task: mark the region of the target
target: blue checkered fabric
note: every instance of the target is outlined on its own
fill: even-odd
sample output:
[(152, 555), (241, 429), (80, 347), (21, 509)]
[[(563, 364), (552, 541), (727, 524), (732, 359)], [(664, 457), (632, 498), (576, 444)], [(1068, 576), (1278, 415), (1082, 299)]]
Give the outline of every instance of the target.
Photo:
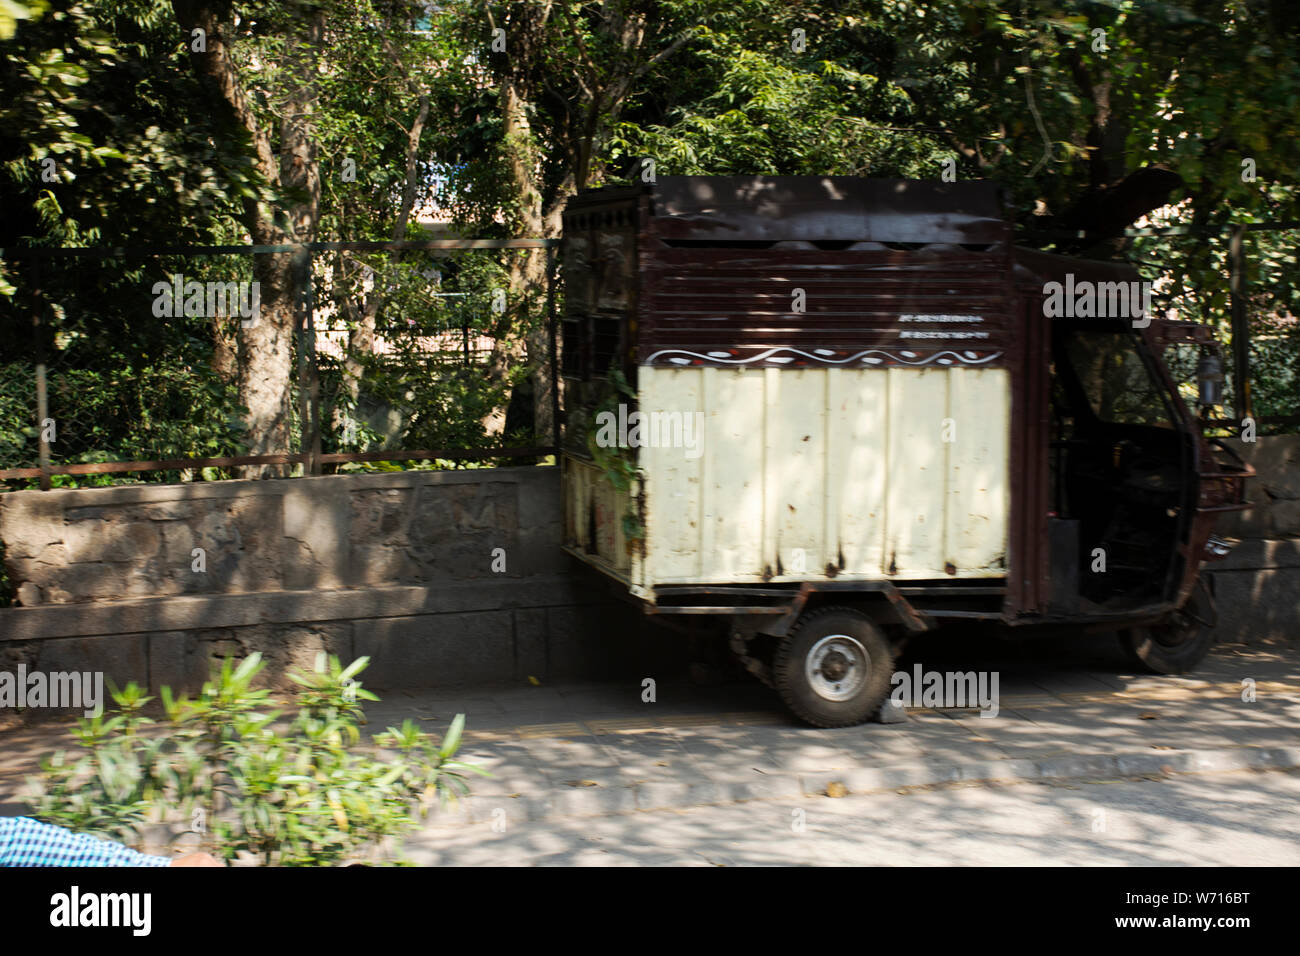
[(102, 867), (168, 866), (171, 861), (168, 857), (147, 855), (130, 849), (121, 844), (78, 833), (26, 817), (0, 817), (0, 867), (59, 867), (63, 866)]

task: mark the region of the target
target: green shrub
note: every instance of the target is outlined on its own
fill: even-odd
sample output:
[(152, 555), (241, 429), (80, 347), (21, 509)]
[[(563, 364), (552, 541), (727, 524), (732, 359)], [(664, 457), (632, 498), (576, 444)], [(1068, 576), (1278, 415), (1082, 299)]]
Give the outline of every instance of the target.
[(33, 779), (35, 817), (69, 828), (139, 845), (144, 826), (182, 822), (201, 835), (202, 848), (229, 860), (242, 850), (256, 855), (265, 865), (335, 865), (353, 860), (394, 861), (402, 835), (413, 829), (434, 802), (468, 794), (467, 773), (486, 771), (453, 759), (461, 741), (465, 715), (458, 714), (439, 745), (410, 720), (374, 738), (385, 754), (361, 748), (362, 701), (379, 699), (354, 680), (369, 663), (364, 656), (344, 669), (336, 658), (321, 653), (312, 672), (289, 675), (301, 686), (292, 703), (293, 719), (281, 733), (274, 727), (281, 715), (268, 691), (252, 687), (264, 664), (256, 653), (234, 666), (228, 659), (196, 699), (174, 698), (169, 688), (162, 688), (163, 726), (143, 714), (150, 700), (135, 683), (111, 691), (117, 714), (79, 719), (76, 734), (84, 751), (78, 756), (60, 752), (42, 762), (43, 776)]

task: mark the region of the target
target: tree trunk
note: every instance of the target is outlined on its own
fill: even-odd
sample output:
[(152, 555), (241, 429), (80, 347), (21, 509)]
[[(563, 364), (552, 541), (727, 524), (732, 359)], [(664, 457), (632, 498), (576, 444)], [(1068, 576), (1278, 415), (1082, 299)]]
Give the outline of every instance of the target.
[[(541, 377), (536, 381), (534, 396), (535, 432), (540, 435), (550, 428), (549, 379), (547, 365), (548, 348), (544, 324), (540, 334), (530, 327), (529, 317), (536, 314), (536, 302), (545, 292), (545, 253), (539, 249), (508, 253), (506, 309), (493, 329), (494, 343), (488, 366), (488, 381), (495, 386), (503, 385), (512, 369), (525, 362), (533, 364)], [(514, 196), (514, 220), (522, 237), (539, 237), (543, 235), (542, 202), (537, 178), (538, 164), (525, 99), (514, 80), (506, 79), (502, 84), (501, 99), (506, 167)], [(482, 420), (488, 436), (500, 436), (505, 426), (505, 407), (497, 407)], [(540, 416), (539, 404), (546, 404), (546, 413)]]
[[(228, 4), (198, 0), (173, 0), (174, 13), (188, 40), (196, 29), (203, 31), (203, 50), (190, 49), (191, 66), (206, 89), (219, 121), (233, 129), (241, 127), (251, 136), (258, 168), (272, 188), (291, 190), (299, 198), (278, 221), (275, 210), (250, 197), (244, 199), (242, 220), (254, 243), (267, 245), (314, 240), (319, 208), (320, 183), (314, 142), (315, 56), (323, 37), (324, 13), (319, 9), (304, 20), (298, 35), (290, 40), (290, 71), (297, 81), (280, 125), (280, 150), (277, 158), (268, 131), (259, 124), (232, 57), (222, 16), (230, 12)], [(255, 255), (253, 278), (259, 285), (260, 315), (237, 328), (237, 381), (240, 400), (247, 410), (245, 444), (250, 455), (285, 453), (291, 451), (290, 410), (292, 404), (293, 340), (305, 289), (299, 289), (291, 253)], [(249, 466), (241, 470), (243, 477), (266, 477), (287, 474), (286, 466)]]
[[(288, 452), (292, 446), (290, 432), (293, 365), (293, 343), (296, 326), (295, 294), (291, 253), (255, 256), (254, 279), (260, 284), (261, 312), (257, 320), (245, 326), (241, 322), (238, 340), (238, 362), (237, 381), (240, 401), (247, 409), (246, 417), (248, 454), (258, 455)], [(245, 466), (241, 473), (243, 477), (281, 477), (288, 473), (287, 466)]]
[(220, 315), (212, 317), (211, 331), (213, 346), (211, 365), (214, 372), (223, 383), (234, 383), (237, 374), (238, 364), (238, 336), (235, 330), (238, 319)]

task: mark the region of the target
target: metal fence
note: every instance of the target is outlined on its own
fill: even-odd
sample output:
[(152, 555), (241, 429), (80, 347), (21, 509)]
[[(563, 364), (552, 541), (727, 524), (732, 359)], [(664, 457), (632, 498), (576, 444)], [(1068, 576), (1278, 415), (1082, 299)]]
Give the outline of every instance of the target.
[[(395, 461), (429, 468), (539, 459), (554, 452), (553, 422), (557, 420), (554, 269), (556, 240), (444, 240), (316, 243), (302, 245), (0, 250), (17, 293), (0, 299), (0, 479), (8, 488), (122, 481), (113, 474), (172, 481), (236, 477), (252, 466), (307, 476)], [(248, 455), (234, 373), (244, 359), (238, 327), (258, 303), (254, 256), (293, 256), (295, 287), (293, 326), (279, 447)], [(527, 301), (506, 303), (506, 256), (545, 255), (546, 289)], [(499, 414), (512, 391), (526, 396), (534, 379), (543, 391)], [(550, 415), (532, 415), (539, 402), (549, 404)]]
[[(1218, 417), (1205, 422), (1221, 434), (1238, 435), (1249, 421), (1257, 434), (1292, 432), (1300, 425), (1300, 288), (1293, 280), (1300, 254), (1300, 222), (1287, 221), (1209, 226), (1159, 226), (1125, 229), (1123, 254), (1153, 286), (1152, 309), (1158, 315), (1210, 325), (1222, 345), (1225, 371), (1225, 398)], [(1174, 347), (1165, 354), (1165, 361), (1190, 403), (1194, 398), (1199, 349)], [(1192, 262), (1218, 274), (1222, 279), (1208, 288), (1193, 286), (1185, 280)], [(1086, 233), (1037, 232), (1033, 238), (1086, 246)]]
[[(134, 480), (188, 481), (237, 477), (250, 465), (306, 475), (370, 467), (458, 467), (468, 463), (523, 462), (554, 454), (559, 420), (556, 273), (558, 239), (439, 239), (401, 242), (325, 242), (300, 245), (0, 250), (17, 293), (0, 299), (0, 483), (9, 488)], [(1233, 434), (1250, 418), (1261, 432), (1294, 430), (1300, 421), (1300, 304), (1288, 278), (1300, 256), (1300, 223), (1265, 223), (1222, 227), (1130, 229), (1125, 254), (1148, 278), (1175, 273), (1155, 294), (1156, 311), (1213, 325), (1226, 345), (1227, 387), (1223, 416), (1209, 424)], [(241, 411), (230, 371), (239, 364), (240, 283), (252, 282), (256, 255), (292, 255), (299, 281), (282, 449), (248, 455), (240, 429)], [(194, 316), (172, 302), (174, 314), (158, 315), (160, 283), (183, 293), (189, 281), (226, 286), (238, 303), (210, 316), (206, 300)], [(510, 255), (545, 255), (545, 286), (533, 299), (499, 308)], [(1205, 254), (1224, 281), (1213, 289), (1188, 288), (1177, 276), (1178, 267)], [(1167, 356), (1175, 375), (1191, 387), (1196, 357)], [(516, 399), (494, 431), (483, 423), (500, 408), (513, 387)], [(1209, 251), (1205, 235), (1227, 236)], [(528, 395), (528, 381), (540, 381), (542, 390)]]

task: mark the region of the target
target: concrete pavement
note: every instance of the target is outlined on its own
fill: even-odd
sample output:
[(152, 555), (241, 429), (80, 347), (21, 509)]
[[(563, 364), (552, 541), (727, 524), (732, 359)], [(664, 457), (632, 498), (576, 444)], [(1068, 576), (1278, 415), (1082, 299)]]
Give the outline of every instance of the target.
[[(1300, 866), (1300, 772), (1215, 773), (1110, 782), (1049, 782), (942, 788), (831, 799), (823, 796), (535, 822), (508, 821), (494, 829), (491, 823), (429, 826), (406, 842), (406, 854), (416, 864), (434, 866), (748, 866), (752, 865), (885, 866)], [(1234, 885), (1233, 876), (1223, 875), (1224, 886)]]
[[(495, 777), (475, 781), (474, 796), (442, 816), (485, 823), (503, 810), (510, 819), (535, 820), (770, 799), (785, 799), (828, 792), (867, 793), (977, 781), (1113, 779), (1143, 775), (1300, 767), (1300, 670), (1282, 654), (1228, 652), (1217, 654), (1194, 678), (1140, 677), (1119, 671), (1053, 669), (1045, 662), (1003, 665), (999, 716), (986, 719), (973, 710), (910, 709), (908, 722), (832, 730), (811, 729), (794, 723), (765, 688), (747, 684), (706, 690), (678, 685), (659, 686), (656, 702), (643, 702), (640, 683), (508, 689), (486, 698), (424, 698), (426, 724), (438, 725), (458, 711), (469, 713), (472, 728), (461, 756), (490, 770)], [(1242, 700), (1243, 680), (1253, 680), (1254, 702)], [(391, 699), (373, 715), (377, 724), (398, 701)]]
[[(971, 710), (910, 708), (907, 722), (830, 730), (806, 728), (789, 718), (772, 691), (746, 680), (704, 688), (680, 681), (656, 681), (653, 701), (645, 699), (648, 675), (623, 681), (552, 686), (528, 684), (451, 693), (394, 693), (366, 709), (374, 732), (411, 716), (436, 733), (457, 713), (467, 713), (468, 728), (461, 756), (494, 774), (473, 780), (473, 797), (434, 814), (430, 827), (532, 822), (756, 801), (788, 801), (829, 792), (853, 795), (925, 790), (987, 782), (1101, 780), (1300, 767), (1300, 656), (1295, 645), (1259, 648), (1219, 646), (1196, 674), (1185, 677), (1139, 676), (1126, 669), (1111, 638), (1007, 644), (978, 638), (920, 644), (896, 666), (932, 670), (996, 670), (1000, 676), (999, 714), (990, 720)], [(22, 776), (35, 770), (40, 756), (71, 742), (57, 725), (37, 724), (0, 734), (0, 805), (0, 812), (14, 812)]]

